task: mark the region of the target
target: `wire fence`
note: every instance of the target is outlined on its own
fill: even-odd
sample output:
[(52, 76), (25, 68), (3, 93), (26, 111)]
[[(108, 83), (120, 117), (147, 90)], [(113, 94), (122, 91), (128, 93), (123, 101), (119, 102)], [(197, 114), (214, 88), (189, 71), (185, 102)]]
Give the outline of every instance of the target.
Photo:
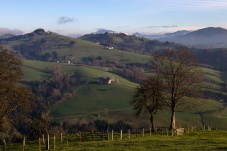
[(57, 145), (58, 146), (62, 145), (67, 146), (69, 146), (69, 144), (82, 142), (91, 141), (102, 141), (127, 140), (139, 138), (152, 136), (155, 135), (175, 136), (182, 135), (186, 133), (191, 133), (196, 131), (201, 130), (205, 131), (206, 130), (210, 131), (214, 129), (208, 126), (204, 126), (199, 129), (195, 128), (197, 127), (180, 128), (173, 130), (168, 130), (170, 129), (159, 127), (161, 128), (156, 128), (153, 132), (151, 128), (149, 129), (129, 129), (128, 131), (124, 131), (120, 130), (120, 131), (109, 130), (97, 131), (92, 131), (94, 130), (84, 132), (80, 131), (79, 131), (75, 133), (66, 134), (60, 133), (59, 135), (55, 135), (43, 134), (41, 137), (40, 135), (38, 140), (30, 141), (25, 137), (24, 136), (20, 143), (13, 143), (7, 142), (7, 140), (3, 138), (1, 144), (1, 149), (4, 151), (13, 150), (17, 150), (19, 149), (23, 151), (27, 148), (32, 148), (35, 150), (40, 150), (38, 151), (44, 150), (55, 149)]

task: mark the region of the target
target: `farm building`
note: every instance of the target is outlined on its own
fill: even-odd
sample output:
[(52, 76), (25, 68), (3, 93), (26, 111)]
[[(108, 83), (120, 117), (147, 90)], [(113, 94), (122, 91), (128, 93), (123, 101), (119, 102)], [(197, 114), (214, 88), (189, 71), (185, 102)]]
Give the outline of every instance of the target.
[(118, 83), (118, 80), (114, 78), (108, 77), (99, 77), (96, 81), (98, 82), (96, 83), (103, 84), (113, 84)]

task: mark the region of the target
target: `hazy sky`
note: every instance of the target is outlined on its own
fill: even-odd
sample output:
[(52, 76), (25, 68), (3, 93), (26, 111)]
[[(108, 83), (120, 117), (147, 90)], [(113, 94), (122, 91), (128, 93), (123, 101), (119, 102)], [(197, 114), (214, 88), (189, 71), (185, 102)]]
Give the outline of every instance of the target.
[(131, 33), (139, 32), (154, 33), (174, 31), (185, 29), (186, 30), (193, 30), (206, 27), (220, 27), (227, 28), (227, 0), (0, 0), (1, 11), (0, 16), (0, 34), (4, 32), (13, 32), (18, 34), (31, 32), (38, 28), (41, 28), (66, 35), (75, 34), (81, 34), (94, 32), (98, 29), (106, 29), (118, 32)]

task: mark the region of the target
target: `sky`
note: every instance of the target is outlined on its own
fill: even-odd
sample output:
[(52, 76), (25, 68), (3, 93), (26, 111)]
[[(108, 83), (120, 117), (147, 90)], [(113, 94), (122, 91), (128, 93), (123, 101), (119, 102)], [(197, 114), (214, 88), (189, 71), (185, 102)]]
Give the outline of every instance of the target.
[(50, 31), (65, 35), (88, 34), (96, 31), (100, 29), (112, 30), (118, 32), (132, 34), (136, 32), (149, 34), (171, 32), (179, 30), (195, 30), (208, 27), (221, 27), (227, 29), (227, 0), (0, 0), (0, 35), (9, 32), (17, 35), (22, 34), (29, 33), (39, 28), (42, 28), (46, 31)]

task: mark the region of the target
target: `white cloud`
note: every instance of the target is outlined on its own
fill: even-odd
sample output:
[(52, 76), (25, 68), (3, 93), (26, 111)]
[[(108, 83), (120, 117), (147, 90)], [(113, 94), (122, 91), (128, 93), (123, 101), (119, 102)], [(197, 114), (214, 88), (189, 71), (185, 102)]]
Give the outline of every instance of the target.
[(59, 17), (59, 18), (57, 22), (59, 24), (66, 24), (66, 23), (78, 21), (77, 19), (72, 18), (64, 16), (63, 16)]

